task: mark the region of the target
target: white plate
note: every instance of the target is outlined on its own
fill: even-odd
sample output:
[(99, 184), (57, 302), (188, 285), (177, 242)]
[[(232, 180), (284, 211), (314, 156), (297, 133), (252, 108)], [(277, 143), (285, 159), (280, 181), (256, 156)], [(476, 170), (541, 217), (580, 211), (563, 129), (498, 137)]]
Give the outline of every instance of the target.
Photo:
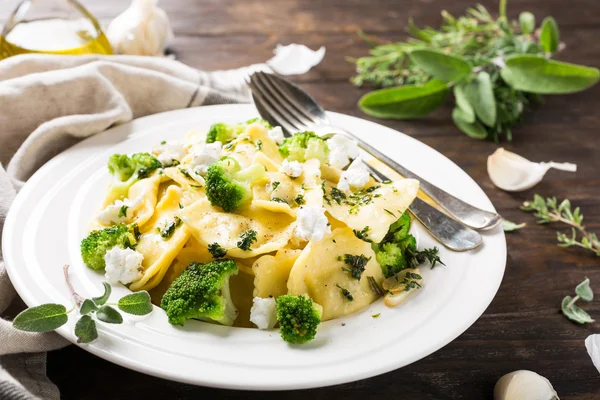
[[(183, 329), (169, 325), (163, 311), (158, 307), (147, 319), (116, 325), (100, 324), (100, 339), (82, 348), (112, 362), (158, 377), (199, 385), (237, 389), (265, 390), (309, 388), (343, 383), (369, 377), (402, 367), (423, 358), (450, 342), (474, 323), (491, 302), (502, 280), (506, 258), (506, 246), (503, 232), (498, 228), (484, 234), (484, 245), (477, 251), (457, 253), (442, 249), (440, 254), (447, 267), (421, 268), (426, 285), (410, 301), (397, 308), (386, 308), (380, 300), (356, 314), (321, 324), (316, 340), (304, 346), (290, 346), (280, 338), (278, 332), (224, 327), (191, 320)], [(236, 122), (258, 116), (252, 105), (223, 105), (174, 111), (142, 118), (86, 140), (52, 159), (33, 176), (19, 193), (7, 217), (3, 235), (3, 253), (10, 277), (20, 296), (30, 306), (51, 302), (70, 305), (69, 293), (62, 274), (63, 264), (71, 264), (71, 277), (77, 291), (85, 297), (99, 295), (103, 275), (84, 266), (79, 256), (79, 245), (91, 217), (100, 208), (109, 178), (105, 162), (111, 154), (151, 150), (152, 145), (162, 141), (182, 138), (189, 129), (206, 129), (216, 121)], [(436, 151), (405, 135), (377, 124), (346, 115), (329, 113), (332, 123), (352, 131), (424, 178), (473, 205), (493, 212), (493, 206), (479, 186), (461, 169)], [(422, 247), (433, 247), (436, 243), (417, 222), (415, 226)], [(59, 334), (75, 343), (73, 329), (77, 318), (71, 317), (68, 324), (58, 329)], [(128, 291), (123, 287), (115, 287), (112, 298), (118, 298)], [(371, 317), (381, 312), (379, 319)]]

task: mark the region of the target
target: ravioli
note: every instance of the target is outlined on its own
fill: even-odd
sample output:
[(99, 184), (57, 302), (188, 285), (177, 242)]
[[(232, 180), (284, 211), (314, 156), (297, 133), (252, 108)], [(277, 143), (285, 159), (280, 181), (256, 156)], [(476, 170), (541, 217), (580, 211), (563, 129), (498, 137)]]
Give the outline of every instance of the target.
[[(345, 227), (336, 229), (319, 241), (311, 241), (302, 252), (291, 269), (287, 285), (290, 294), (298, 295), (306, 294), (323, 307), (322, 319), (327, 320), (350, 314), (363, 308), (379, 298), (372, 292), (367, 277), (372, 276), (379, 285), (384, 277), (370, 244), (357, 238), (351, 229)], [(356, 255), (363, 255), (369, 259), (362, 274), (360, 279), (353, 278), (350, 272), (344, 270), (349, 267), (338, 258), (343, 258), (345, 254)], [(342, 294), (342, 288), (348, 290), (353, 298), (352, 302)]]
[(173, 234), (168, 238), (163, 238), (160, 232), (164, 230), (167, 224), (174, 222), (178, 214), (182, 210), (178, 207), (182, 196), (182, 191), (177, 185), (172, 185), (167, 190), (165, 194), (157, 206), (154, 214), (152, 218), (144, 227), (141, 231), (141, 238), (135, 249), (144, 256), (142, 264), (143, 274), (141, 278), (131, 284), (130, 289), (134, 291), (141, 290), (147, 290), (156, 286), (161, 281), (172, 262), (180, 252), (190, 237), (190, 232), (186, 226), (182, 224), (175, 228)]
[(368, 237), (374, 242), (381, 242), (388, 230), (390, 225), (398, 219), (415, 199), (419, 188), (419, 181), (412, 179), (402, 179), (386, 184), (380, 184), (374, 190), (342, 199), (331, 195), (331, 186), (327, 191), (327, 199), (324, 206), (332, 217), (344, 223), (353, 230), (361, 231), (368, 226)]
[(272, 297), (277, 297), (287, 293), (287, 284), (290, 272), (295, 262), (301, 254), (301, 250), (286, 248), (282, 248), (274, 255), (264, 255), (257, 259), (252, 266), (252, 270), (254, 274), (254, 297), (259, 297), (263, 298)]
[[(214, 242), (227, 250), (227, 257), (249, 258), (275, 251), (286, 245), (293, 233), (293, 218), (285, 214), (268, 211), (252, 204), (244, 209), (238, 210), (236, 214), (224, 212), (219, 208), (213, 207), (207, 199), (203, 199), (181, 210), (181, 215), (185, 225), (200, 244), (207, 247)], [(257, 241), (251, 245), (251, 250), (243, 250), (236, 247), (241, 235), (249, 230), (255, 230)]]

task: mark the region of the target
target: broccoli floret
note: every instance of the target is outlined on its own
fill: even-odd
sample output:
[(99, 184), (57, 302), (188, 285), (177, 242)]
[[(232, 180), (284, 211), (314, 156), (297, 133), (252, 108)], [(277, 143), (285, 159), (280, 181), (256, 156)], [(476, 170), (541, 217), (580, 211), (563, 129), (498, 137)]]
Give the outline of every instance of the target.
[(130, 157), (123, 154), (114, 154), (109, 158), (108, 167), (109, 171), (113, 177), (111, 184), (110, 193), (110, 198), (118, 199), (126, 197), (131, 186), (139, 180), (148, 177), (154, 171), (162, 166), (159, 160), (147, 153), (136, 153)]
[(315, 303), (307, 295), (283, 295), (276, 298), (277, 316), (280, 326), (280, 333), (283, 339), (289, 343), (298, 344), (305, 343), (315, 338), (317, 328), (321, 321), (322, 308), (319, 304)]
[(306, 160), (314, 158), (319, 159), (322, 163), (326, 162), (329, 152), (328, 146), (325, 140), (317, 135), (313, 132), (299, 132), (290, 137), (285, 139), (279, 147), (280, 154), (291, 161), (305, 162)]
[(231, 299), (229, 287), (229, 278), (238, 273), (238, 268), (234, 260), (215, 260), (205, 264), (193, 262), (172, 283), (162, 298), (161, 307), (166, 311), (169, 323), (176, 325), (183, 325), (189, 319), (196, 319), (231, 326), (239, 313)]
[(244, 124), (239, 124), (215, 123), (210, 128), (206, 138), (206, 143), (213, 143), (218, 141), (225, 144), (235, 139), (238, 135), (242, 133), (244, 129)]
[(230, 212), (248, 203), (252, 199), (251, 185), (261, 180), (266, 179), (266, 172), (263, 166), (256, 164), (242, 170), (239, 164), (235, 159), (228, 157), (224, 158), (212, 164), (208, 168), (206, 178), (206, 195), (212, 205), (223, 207), (223, 211)]
[(106, 265), (104, 257), (107, 251), (116, 246), (123, 248), (135, 248), (140, 236), (140, 233), (137, 224), (125, 225), (124, 223), (99, 230), (92, 231), (87, 237), (82, 240), (80, 247), (82, 259), (87, 266), (95, 270), (104, 270)]
[(443, 264), (439, 258), (438, 253), (438, 249), (434, 247), (430, 249), (417, 250), (416, 241), (415, 237), (409, 233), (411, 222), (409, 214), (406, 211), (396, 222), (391, 225), (388, 232), (381, 242), (372, 244), (372, 248), (375, 252), (376, 258), (382, 269), (384, 276), (389, 277), (398, 273), (407, 268), (415, 268), (426, 261), (430, 261), (432, 268), (438, 262)]
[(263, 119), (256, 117), (258, 118), (249, 119), (251, 120), (246, 121), (246, 125), (249, 125), (254, 123), (258, 123), (262, 125), (266, 128), (269, 129), (273, 129), (273, 126), (267, 121)]

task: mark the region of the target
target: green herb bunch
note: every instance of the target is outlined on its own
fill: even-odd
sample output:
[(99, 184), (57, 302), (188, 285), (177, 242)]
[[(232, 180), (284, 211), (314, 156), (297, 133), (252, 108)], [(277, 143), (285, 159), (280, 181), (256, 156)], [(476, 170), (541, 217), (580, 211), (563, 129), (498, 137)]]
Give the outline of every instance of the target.
[(454, 94), (455, 106), (452, 115), (455, 125), (468, 136), (477, 139), (492, 139), (498, 143), (503, 134), (508, 140), (512, 140), (512, 129), (521, 119), (527, 104), (538, 100), (540, 94), (566, 94), (584, 90), (595, 84), (600, 76), (599, 69), (556, 61), (550, 59), (561, 48), (558, 25), (552, 17), (546, 17), (537, 30), (534, 15), (529, 12), (522, 12), (517, 22), (506, 18), (506, 0), (500, 0), (499, 18), (495, 18), (481, 5), (468, 9), (466, 15), (456, 18), (445, 11), (442, 12), (443, 24), (439, 30), (431, 28), (419, 29), (410, 20), (408, 31), (413, 37), (406, 42), (375, 45), (370, 56), (352, 60), (356, 65), (357, 75), (351, 81), (358, 86), (368, 83), (385, 88), (368, 93), (361, 98), (358, 105), (364, 113), (380, 118), (407, 119), (424, 117), (442, 105), (450, 93)]
[(562, 232), (557, 232), (557, 239), (560, 247), (566, 247), (577, 246), (593, 252), (596, 256), (600, 256), (600, 240), (595, 233), (588, 231), (583, 224), (583, 215), (579, 207), (572, 209), (570, 201), (566, 199), (559, 203), (555, 197), (545, 198), (535, 193), (533, 200), (524, 202), (521, 208), (524, 211), (533, 211), (535, 216), (538, 220), (538, 224), (544, 224), (556, 222), (565, 224), (571, 227), (571, 235), (569, 236)]
[(68, 311), (64, 305), (51, 303), (29, 308), (23, 311), (14, 318), (12, 325), (17, 329), (32, 332), (47, 332), (52, 331), (67, 323), (69, 314), (77, 309), (80, 315), (74, 329), (78, 343), (89, 343), (98, 338), (98, 332), (96, 326), (96, 320), (112, 324), (120, 324), (124, 321), (121, 313), (113, 305), (125, 313), (140, 316), (150, 314), (153, 309), (149, 293), (145, 290), (124, 296), (115, 304), (107, 303), (112, 290), (110, 284), (103, 282), (104, 292), (101, 296), (89, 299), (85, 299), (75, 292), (69, 279), (68, 272), (68, 266), (64, 266), (64, 275), (76, 305)]

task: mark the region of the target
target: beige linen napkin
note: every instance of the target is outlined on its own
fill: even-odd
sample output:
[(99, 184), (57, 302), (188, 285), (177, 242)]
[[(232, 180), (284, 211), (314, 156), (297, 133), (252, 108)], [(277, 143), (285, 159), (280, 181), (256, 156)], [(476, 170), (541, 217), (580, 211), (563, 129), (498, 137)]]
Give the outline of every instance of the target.
[[(0, 232), (11, 203), (21, 186), (36, 170), (53, 156), (79, 141), (113, 126), (147, 115), (182, 108), (213, 104), (249, 102), (250, 96), (242, 75), (252, 70), (267, 68), (264, 63), (232, 71), (202, 72), (165, 58), (121, 56), (73, 56), (23, 55), (0, 61)], [(58, 389), (45, 376), (46, 352), (67, 345), (66, 341), (54, 333), (34, 334), (14, 330), (6, 318), (13, 317), (19, 306), (14, 303), (19, 300), (10, 282), (0, 252), (0, 317), (0, 397), (6, 400), (59, 399)]]

